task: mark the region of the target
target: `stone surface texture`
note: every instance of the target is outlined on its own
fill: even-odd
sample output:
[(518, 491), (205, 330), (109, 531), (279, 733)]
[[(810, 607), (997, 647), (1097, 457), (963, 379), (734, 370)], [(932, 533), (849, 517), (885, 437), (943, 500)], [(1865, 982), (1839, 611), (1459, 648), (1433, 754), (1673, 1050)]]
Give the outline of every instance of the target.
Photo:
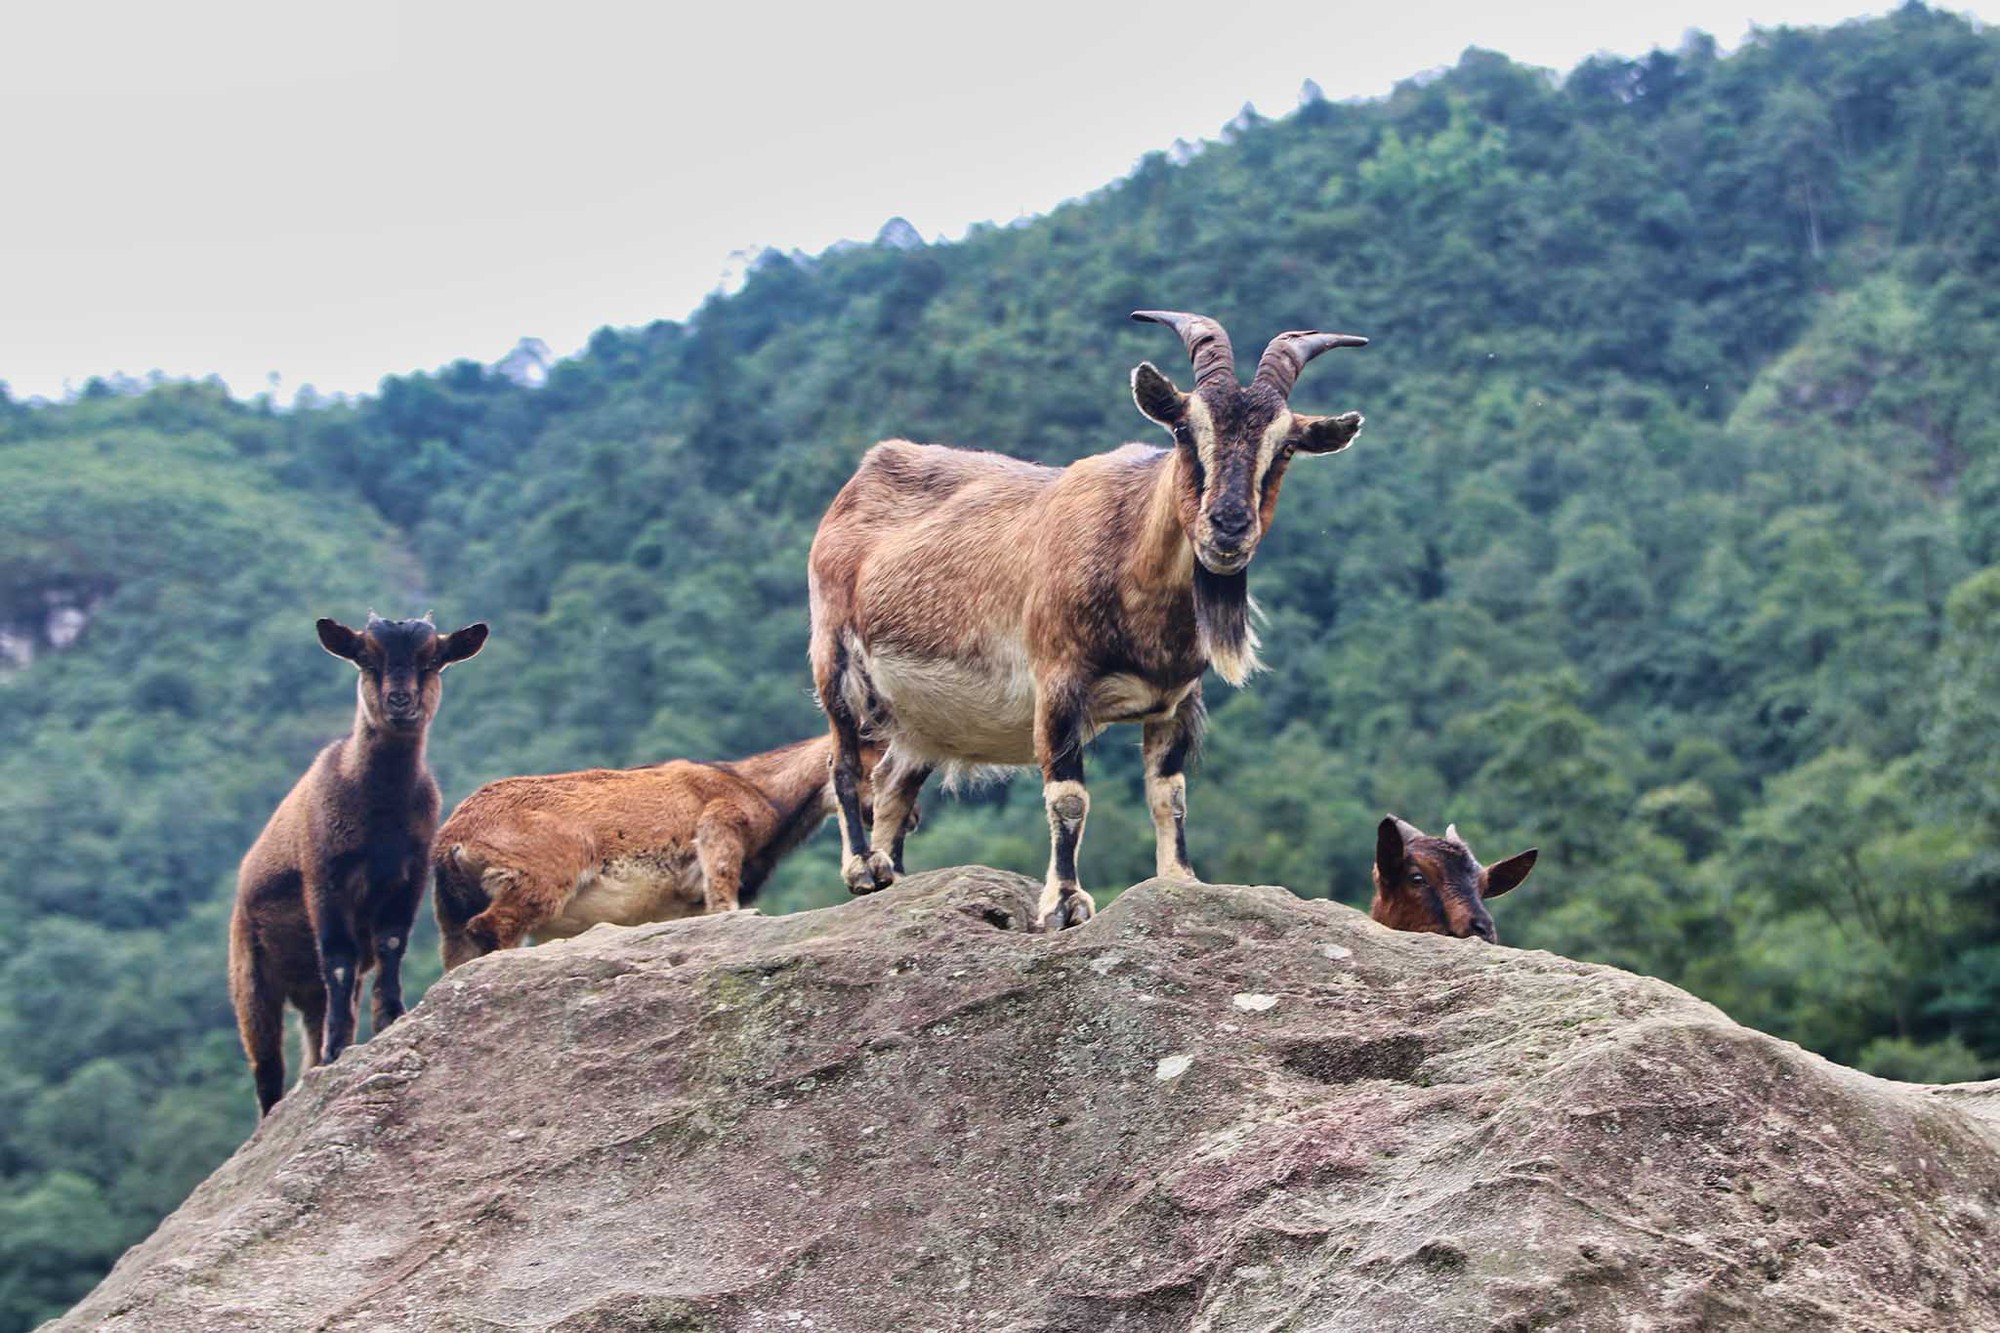
[(1035, 882), (969, 867), (915, 875), (884, 894), (793, 917), (741, 913), (631, 929), (600, 927), (571, 941), (485, 958), (452, 974), (392, 1030), (305, 1077), (272, 1118), (58, 1327), (126, 1330), (1008, 1330), (2000, 1330), (2000, 1083), (1933, 1090), (1868, 1077), (1746, 1028), (1663, 982), (1537, 953), (1383, 930), (1354, 910), (1275, 889), (1147, 881), (1075, 931), (1030, 934)]

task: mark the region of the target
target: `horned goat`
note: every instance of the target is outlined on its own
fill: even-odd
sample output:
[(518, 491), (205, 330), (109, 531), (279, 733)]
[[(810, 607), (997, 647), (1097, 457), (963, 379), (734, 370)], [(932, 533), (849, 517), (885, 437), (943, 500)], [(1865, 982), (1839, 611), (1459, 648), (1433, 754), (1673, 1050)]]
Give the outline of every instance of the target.
[(1388, 815), (1380, 822), (1372, 874), (1375, 891), (1370, 913), (1375, 921), (1396, 930), (1445, 934), (1460, 938), (1474, 937), (1498, 944), (1498, 933), (1485, 902), (1519, 887), (1539, 859), (1535, 847), (1488, 866), (1481, 864), (1452, 824), (1442, 838), (1428, 835), (1395, 815)]
[[(1250, 385), (1239, 384), (1228, 335), (1214, 319), (1180, 312), (1137, 311), (1132, 318), (1167, 325), (1184, 341), (1196, 380), (1186, 393), (1148, 362), (1130, 377), (1137, 408), (1173, 436), (1169, 450), (1133, 444), (1056, 469), (993, 454), (891, 440), (871, 448), (823, 517), (810, 553), (811, 655), (816, 687), (836, 745), (833, 774), (843, 841), (843, 878), (854, 893), (874, 892), (895, 880), (892, 847), (923, 780), (938, 766), (1040, 765), (1052, 847), (1039, 924), (1054, 930), (1087, 920), (1095, 904), (1078, 882), (1076, 857), (1089, 807), (1082, 748), (1095, 733), (1115, 722), (1140, 722), (1158, 874), (1194, 878), (1185, 847), (1185, 770), (1202, 728), (1201, 674), (1209, 667), (1238, 685), (1257, 667), (1245, 572), (1273, 516), (1284, 474), (1293, 454), (1340, 452), (1364, 424), (1358, 412), (1323, 418), (1292, 412), (1288, 399), (1301, 368), (1322, 351), (1367, 343), (1354, 335), (1310, 331), (1279, 334), (1266, 348)], [(862, 744), (882, 743), (871, 841), (859, 800)]]

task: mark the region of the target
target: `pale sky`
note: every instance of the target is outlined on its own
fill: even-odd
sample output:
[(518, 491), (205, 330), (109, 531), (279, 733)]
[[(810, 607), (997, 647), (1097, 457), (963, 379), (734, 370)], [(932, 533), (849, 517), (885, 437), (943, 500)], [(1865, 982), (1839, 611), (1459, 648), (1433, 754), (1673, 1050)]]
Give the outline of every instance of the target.
[[(255, 0), (65, 0), (7, 6), (0, 80), (0, 377), (17, 397), (59, 395), (95, 373), (221, 375), (239, 395), (258, 394), (276, 372), (282, 400), (308, 382), (324, 392), (370, 392), (382, 377), (468, 357), (490, 362), (528, 334), (570, 354), (598, 327), (686, 317), (742, 260), (767, 247), (814, 252), (905, 216), (928, 238), (960, 236), (970, 223), (1036, 214), (1125, 174), (1146, 151), (1215, 136), (1247, 101), (1271, 117), (1290, 112), (1307, 77), (1333, 98), (1371, 97), (1476, 45), (1564, 71), (1595, 50), (1634, 56), (1700, 28), (1733, 48), (1756, 25), (1825, 24), (1888, 8), (1861, 0), (1689, 0), (1653, 6), (1569, 0), (1524, 7), (1446, 0), (1258, 4), (1116, 3), (715, 5), (348, 0), (323, 6)], [(2000, 0), (1958, 7), (1994, 22)]]

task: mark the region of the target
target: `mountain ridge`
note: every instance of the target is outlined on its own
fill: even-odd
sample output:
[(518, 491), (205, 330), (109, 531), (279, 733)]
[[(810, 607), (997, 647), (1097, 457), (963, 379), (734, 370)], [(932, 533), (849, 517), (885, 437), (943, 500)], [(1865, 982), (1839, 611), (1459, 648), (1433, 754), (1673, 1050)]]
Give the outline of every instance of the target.
[[(1127, 381), (1143, 358), (1186, 380), (1172, 337), (1128, 324), (1131, 309), (1188, 306), (1222, 319), (1246, 354), (1278, 330), (1329, 324), (1374, 337), (1368, 350), (1314, 365), (1294, 394), (1302, 411), (1364, 411), (1370, 427), (1353, 450), (1296, 466), (1252, 573), (1271, 669), (1241, 692), (1210, 682), (1211, 742), (1190, 787), (1189, 852), (1204, 876), (1364, 901), (1373, 826), (1387, 809), (1491, 847), (1542, 846), (1534, 882), (1496, 908), (1503, 939), (1668, 977), (1750, 1024), (1886, 1075), (1976, 1079), (2000, 1058), (2000, 394), (1998, 37), (1967, 20), (1915, 6), (1829, 31), (1770, 30), (1726, 57), (1699, 39), (1637, 60), (1595, 59), (1558, 78), (1483, 52), (1373, 104), (1321, 104), (1241, 126), (1186, 162), (1151, 156), (1121, 182), (1026, 226), (980, 229), (959, 243), (768, 258), (690, 321), (603, 332), (535, 389), (473, 362), (389, 380), (368, 400), (280, 412), (198, 385), (92, 386), (65, 405), (0, 404), (0, 625), (44, 627), (53, 593), (94, 606), (79, 634), (0, 682), (0, 1112), (0, 1331), (60, 1311), (252, 1129), (252, 1109), (221, 979), (232, 866), (319, 744), (345, 729), (351, 680), (311, 639), (313, 617), (423, 613), (494, 623), (493, 646), (449, 682), (432, 753), (449, 801), (503, 775), (754, 753), (819, 731), (805, 669), (804, 554), (819, 513), (868, 444), (893, 435), (981, 446), (1056, 465), (1146, 434)], [(1040, 803), (1004, 785), (927, 804), (911, 863), (1040, 867), (1047, 853)], [(1094, 808), (1081, 873), (1093, 891), (1139, 880), (1152, 866), (1135, 748), (1114, 730), (1089, 755)], [(837, 901), (825, 842), (780, 867), (765, 900), (773, 911)], [(411, 993), (436, 974), (428, 938), (412, 958)]]

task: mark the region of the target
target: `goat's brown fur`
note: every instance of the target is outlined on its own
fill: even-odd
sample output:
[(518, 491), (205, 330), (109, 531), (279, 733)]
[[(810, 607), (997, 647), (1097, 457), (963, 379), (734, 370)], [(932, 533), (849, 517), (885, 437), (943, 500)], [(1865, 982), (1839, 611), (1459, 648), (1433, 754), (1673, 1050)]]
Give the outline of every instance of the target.
[[(1193, 878), (1184, 846), (1185, 768), (1201, 731), (1201, 673), (1211, 665), (1235, 684), (1257, 666), (1244, 571), (1274, 512), (1284, 472), (1294, 451), (1338, 452), (1361, 427), (1359, 414), (1323, 419), (1292, 413), (1285, 399), (1300, 364), (1321, 349), (1364, 342), (1341, 334), (1281, 334), (1249, 387), (1236, 384), (1226, 334), (1202, 316), (1140, 312), (1179, 331), (1194, 358), (1199, 384), (1185, 395), (1148, 363), (1132, 375), (1137, 405), (1175, 436), (1170, 451), (1131, 445), (1055, 470), (988, 453), (893, 441), (872, 448), (824, 516), (811, 551), (812, 665), (833, 735), (846, 881), (855, 893), (886, 887), (897, 871), (883, 848), (894, 841), (905, 799), (934, 767), (1040, 764), (1053, 851), (1041, 911), (1045, 927), (1083, 921), (1094, 906), (1077, 881), (1074, 859), (1088, 810), (1081, 750), (1091, 736), (1114, 722), (1142, 722), (1158, 873)], [(886, 745), (871, 835), (859, 813), (855, 754), (865, 738)]]
[(400, 964), (424, 887), (441, 797), (424, 758), (427, 733), (441, 698), (440, 672), (480, 651), (488, 631), (481, 623), (441, 636), (428, 621), (383, 621), (372, 617), (361, 633), (328, 619), (318, 622), (322, 645), (358, 667), (356, 716), (349, 735), (326, 746), (280, 804), (242, 862), (230, 934), (230, 989), (261, 1109), (267, 1114), (284, 1093), (283, 1006), (289, 1000), (305, 1019), (307, 1067), (336, 1057), (354, 1037), (361, 977), (376, 969), (371, 1010), (377, 1032), (401, 1015)]
[(528, 938), (567, 938), (600, 923), (627, 925), (733, 910), (753, 897), (778, 862), (819, 828), (833, 808), (829, 779), (830, 737), (819, 736), (732, 763), (673, 761), (645, 767), (508, 778), (483, 786), (457, 807), (438, 834), (435, 857), (438, 880), (434, 903), (447, 970), (494, 950), (515, 947)]
[(1381, 820), (1372, 875), (1375, 891), (1370, 913), (1375, 921), (1396, 930), (1445, 934), (1461, 938), (1476, 937), (1497, 944), (1499, 935), (1484, 902), (1510, 891), (1526, 879), (1539, 854), (1532, 848), (1489, 866), (1482, 865), (1452, 825), (1443, 837), (1430, 836), (1392, 814)]

